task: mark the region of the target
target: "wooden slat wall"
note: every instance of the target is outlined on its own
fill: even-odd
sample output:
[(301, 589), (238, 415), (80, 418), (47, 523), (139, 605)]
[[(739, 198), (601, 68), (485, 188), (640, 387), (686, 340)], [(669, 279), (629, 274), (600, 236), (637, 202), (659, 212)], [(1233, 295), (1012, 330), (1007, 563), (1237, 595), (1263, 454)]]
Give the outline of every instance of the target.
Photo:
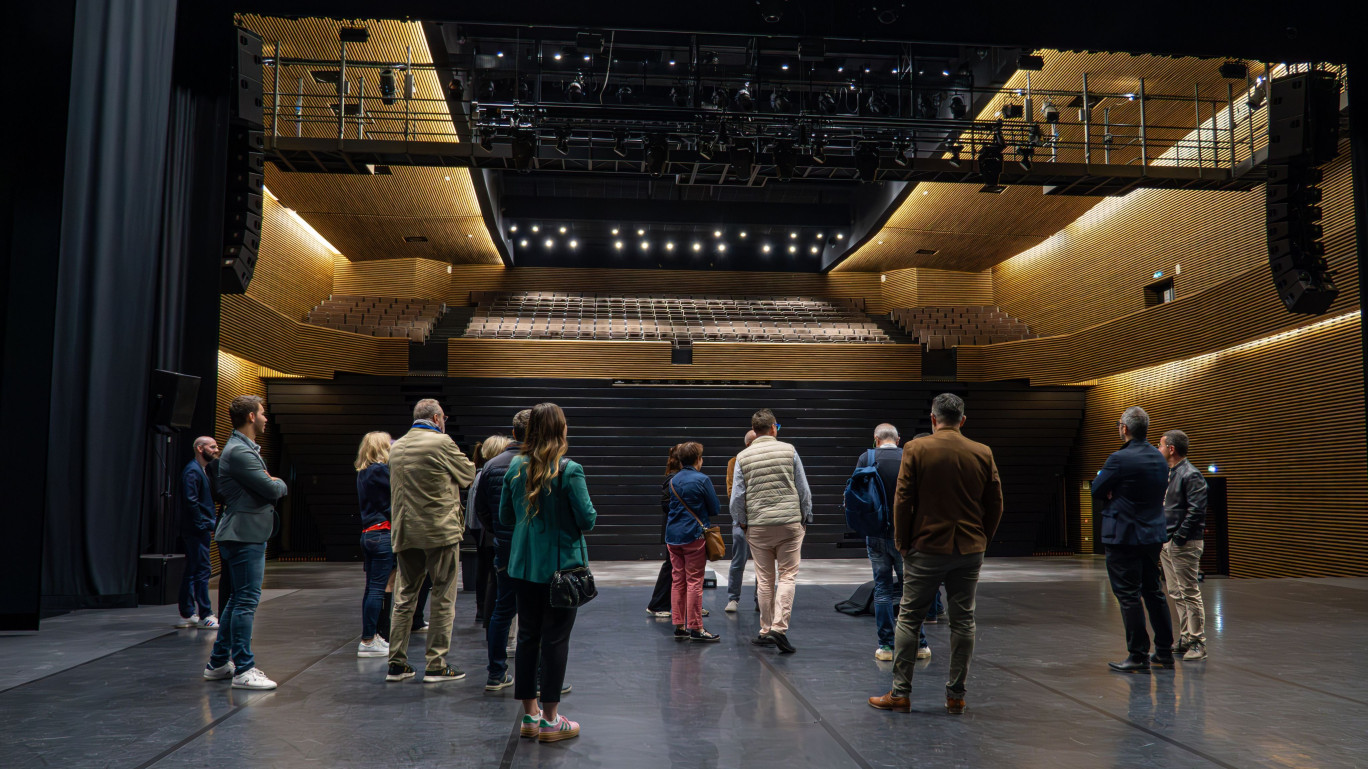
[(334, 258), (332, 294), (371, 296), (390, 298), (446, 300), (450, 281), (447, 263), (433, 260), (412, 258), (362, 261), (351, 261), (342, 255)]
[[(996, 301), (1007, 313), (1025, 320), (1035, 333), (1070, 333), (1144, 308), (1143, 287), (1153, 282), (1156, 270), (1172, 277), (1180, 299), (1209, 289), (1252, 267), (1267, 273), (1267, 254), (1263, 189), (1246, 192), (1209, 192), (1137, 190), (1124, 197), (1108, 199), (1045, 242), (993, 268)], [(1354, 237), (1348, 143), (1343, 142), (1340, 156), (1325, 168), (1325, 242), (1331, 258), (1352, 253)], [(1263, 294), (1273, 294), (1271, 277), (1264, 275)]]
[(1204, 471), (1213, 462), (1227, 478), (1231, 577), (1368, 576), (1368, 463), (1363, 432), (1364, 404), (1360, 324), (1356, 313), (1341, 319), (1230, 351), (1102, 378), (1088, 393), (1085, 431), (1081, 444), (1078, 478), (1091, 477), (1117, 445), (1114, 423), (1126, 406), (1140, 404), (1151, 414), (1151, 438), (1156, 442), (1164, 430), (1178, 428), (1190, 434), (1192, 462)]
[(406, 374), (408, 367), (408, 340), (365, 336), (296, 322), (248, 296), (225, 295), (221, 297), (220, 322), (220, 349), (265, 367), (290, 374), (318, 377), (331, 377), (336, 370), (381, 375)]
[(675, 294), (710, 294), (788, 296), (808, 296), (831, 299), (848, 298), (866, 298), (869, 312), (886, 312), (880, 300), (879, 277), (876, 273), (823, 274), (723, 271), (538, 268), (506, 269), (500, 266), (457, 265), (453, 269), (447, 303), (461, 305), (468, 304), (470, 291), (583, 291), (646, 295)]
[(922, 268), (918, 272), (918, 305), (926, 306), (981, 305), (995, 305), (992, 273), (988, 271), (978, 272), (967, 272)]
[(308, 311), (332, 291), (333, 279), (333, 254), (315, 237), (304, 229), (295, 218), (289, 215), (282, 204), (263, 195), (262, 238), (258, 261), (246, 294), (292, 319), (302, 319)]
[(920, 380), (920, 347), (915, 345), (808, 344), (796, 343), (700, 343), (693, 345), (693, 365), (672, 365), (669, 342), (553, 340), (503, 340), (455, 338), (448, 340), (448, 375), (454, 377), (617, 378), (633, 379), (836, 380), (892, 381)]
[(884, 306), (888, 309), (916, 307), (919, 303), (919, 281), (920, 271), (914, 268), (889, 271), (883, 275), (883, 281), (881, 285), (881, 293)]

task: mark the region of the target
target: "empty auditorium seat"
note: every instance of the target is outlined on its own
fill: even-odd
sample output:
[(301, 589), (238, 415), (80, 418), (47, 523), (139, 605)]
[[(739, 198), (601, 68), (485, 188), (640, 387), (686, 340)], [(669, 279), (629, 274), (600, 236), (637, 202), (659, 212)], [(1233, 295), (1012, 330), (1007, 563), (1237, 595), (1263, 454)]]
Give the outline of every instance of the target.
[(437, 322), (447, 309), (442, 302), (430, 300), (412, 300), (335, 294), (321, 302), (306, 314), (305, 322), (342, 331), (371, 335), (387, 338), (405, 338), (417, 342), (426, 342)]

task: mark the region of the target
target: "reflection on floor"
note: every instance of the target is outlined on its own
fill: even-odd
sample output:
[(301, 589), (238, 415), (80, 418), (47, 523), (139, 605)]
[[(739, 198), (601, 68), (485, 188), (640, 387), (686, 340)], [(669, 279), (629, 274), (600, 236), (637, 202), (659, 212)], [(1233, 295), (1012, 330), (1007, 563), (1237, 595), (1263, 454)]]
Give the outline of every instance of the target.
[(0, 636), (0, 742), (4, 767), (300, 767), (854, 767), (1346, 767), (1360, 765), (1368, 748), (1368, 669), (1362, 641), (1368, 628), (1367, 580), (1209, 581), (1206, 585), (1210, 659), (1147, 675), (1110, 674), (1104, 662), (1124, 656), (1119, 616), (1099, 561), (1082, 559), (990, 560), (979, 590), (977, 654), (969, 682), (969, 712), (947, 716), (940, 700), (948, 653), (948, 626), (927, 626), (933, 659), (918, 665), (911, 715), (873, 711), (863, 700), (888, 688), (890, 664), (875, 661), (873, 618), (844, 616), (831, 610), (868, 572), (862, 560), (806, 562), (790, 636), (799, 652), (784, 657), (748, 644), (758, 625), (754, 611), (723, 614), (724, 590), (706, 591), (710, 629), (723, 634), (723, 643), (705, 646), (674, 643), (668, 621), (654, 621), (642, 611), (659, 564), (598, 564), (602, 596), (581, 612), (573, 637), (566, 714), (584, 725), (581, 738), (549, 746), (518, 739), (511, 691), (483, 693), (484, 650), (471, 596), (459, 597), (452, 663), (471, 673), (465, 681), (438, 687), (383, 683), (384, 659), (357, 659), (361, 578), (359, 564), (271, 564), (254, 645), (260, 666), (282, 686), (270, 693), (236, 691), (198, 678), (213, 632), (172, 629), (175, 607), (76, 613), (46, 621), (40, 634)]

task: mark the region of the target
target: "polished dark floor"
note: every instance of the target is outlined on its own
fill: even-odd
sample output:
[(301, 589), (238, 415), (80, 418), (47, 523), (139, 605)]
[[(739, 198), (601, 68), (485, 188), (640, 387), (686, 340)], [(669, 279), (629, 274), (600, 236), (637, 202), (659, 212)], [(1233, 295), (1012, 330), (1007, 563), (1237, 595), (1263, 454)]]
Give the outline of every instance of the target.
[[(383, 682), (384, 659), (356, 659), (361, 578), (357, 565), (272, 565), (254, 642), (260, 666), (282, 685), (272, 693), (236, 691), (198, 677), (214, 636), (211, 631), (173, 630), (174, 607), (78, 613), (50, 620), (39, 634), (0, 636), (0, 767), (785, 767), (1368, 767), (1368, 580), (1209, 581), (1204, 587), (1209, 617), (1210, 659), (1147, 675), (1111, 674), (1104, 663), (1123, 655), (1119, 616), (1098, 563), (1087, 559), (992, 561), (979, 594), (978, 651), (969, 683), (969, 713), (949, 717), (941, 699), (948, 652), (948, 626), (927, 626), (934, 657), (918, 669), (911, 715), (873, 711), (864, 698), (888, 689), (891, 665), (874, 661), (873, 619), (845, 617), (831, 607), (851, 592), (848, 584), (801, 584), (791, 636), (799, 653), (785, 657), (749, 645), (759, 616), (746, 608), (735, 616), (721, 613), (724, 591), (706, 591), (710, 628), (725, 636), (719, 645), (678, 644), (669, 638), (670, 625), (645, 616), (646, 589), (623, 579), (581, 612), (573, 637), (566, 714), (584, 725), (581, 738), (551, 746), (518, 739), (512, 692), (483, 693), (483, 651), (469, 594), (460, 595), (453, 662), (470, 673), (466, 680), (437, 687)], [(813, 572), (864, 578), (855, 563), (824, 569), (813, 563)]]

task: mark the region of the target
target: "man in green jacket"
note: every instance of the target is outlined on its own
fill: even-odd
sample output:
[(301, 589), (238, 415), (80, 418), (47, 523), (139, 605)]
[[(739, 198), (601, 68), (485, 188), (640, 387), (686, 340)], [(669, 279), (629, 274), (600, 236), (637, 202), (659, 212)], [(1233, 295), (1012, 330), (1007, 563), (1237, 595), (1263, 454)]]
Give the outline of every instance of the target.
[(446, 664), (453, 626), (460, 544), (465, 528), (461, 489), (470, 486), (476, 474), (473, 464), (446, 433), (446, 419), (439, 402), (427, 398), (415, 404), (412, 429), (392, 445), (389, 460), (391, 483), (391, 541), (399, 572), (391, 621), (390, 656), (386, 681), (401, 681), (415, 676), (415, 670), (406, 663), (412, 619), (425, 573), (432, 580), (430, 615), (431, 627), (427, 635), (425, 683), (461, 680), (466, 674)]

